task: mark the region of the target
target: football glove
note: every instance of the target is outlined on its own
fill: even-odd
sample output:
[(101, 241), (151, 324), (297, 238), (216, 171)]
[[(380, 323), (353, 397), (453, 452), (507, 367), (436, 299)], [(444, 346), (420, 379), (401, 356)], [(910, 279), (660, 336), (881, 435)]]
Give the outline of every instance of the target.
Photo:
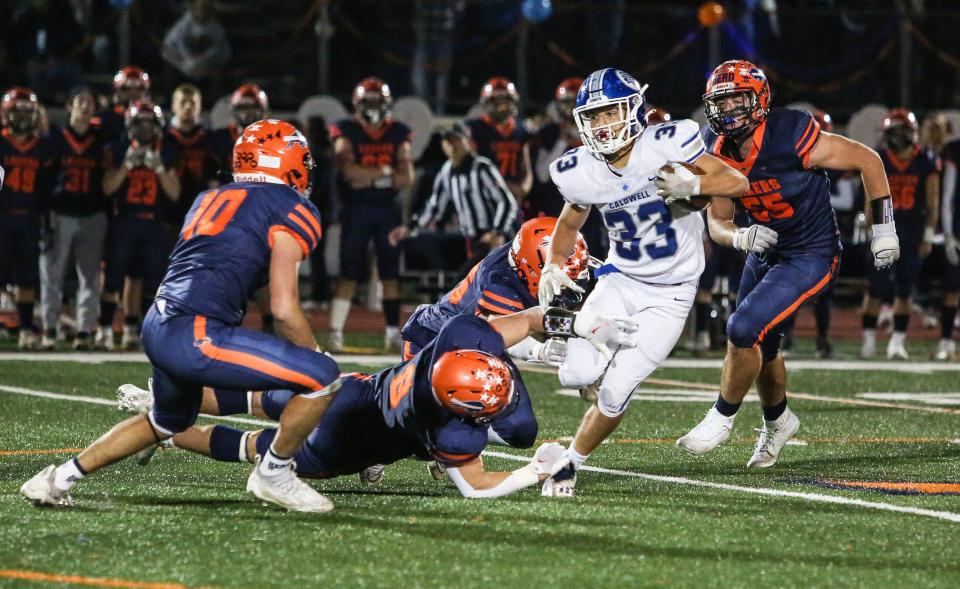
[(556, 297), (560, 294), (563, 286), (577, 292), (583, 293), (584, 289), (578, 285), (556, 264), (551, 263), (545, 265), (542, 270), (538, 288), (538, 299), (541, 307), (545, 308), (549, 307)]
[(873, 224), (873, 233), (871, 243), (871, 250), (876, 268), (882, 268), (890, 266), (900, 257), (900, 248), (899, 241), (896, 231), (894, 222)]
[(749, 227), (736, 229), (733, 239), (733, 247), (737, 250), (756, 253), (763, 253), (778, 243), (778, 236), (777, 232), (767, 227), (760, 225), (753, 225)]
[(677, 201), (688, 201), (690, 197), (700, 193), (700, 177), (681, 165), (674, 163), (667, 164), (673, 171), (672, 173), (662, 170), (658, 170), (655, 182), (657, 195), (663, 198), (668, 205)]
[(567, 356), (567, 343), (565, 339), (557, 337), (553, 337), (546, 340), (541, 346), (539, 356), (540, 361), (546, 365), (558, 367), (562, 365)]
[(546, 475), (551, 478), (565, 466), (569, 463), (569, 458), (563, 445), (553, 442), (541, 444), (537, 449), (532, 460), (528, 465), (539, 475)]
[(126, 151), (123, 162), (123, 167), (129, 170), (131, 170), (143, 164), (144, 153), (142, 149), (131, 145)]
[(164, 168), (162, 159), (158, 151), (154, 150), (147, 150), (143, 157), (143, 165), (156, 173), (162, 173)]

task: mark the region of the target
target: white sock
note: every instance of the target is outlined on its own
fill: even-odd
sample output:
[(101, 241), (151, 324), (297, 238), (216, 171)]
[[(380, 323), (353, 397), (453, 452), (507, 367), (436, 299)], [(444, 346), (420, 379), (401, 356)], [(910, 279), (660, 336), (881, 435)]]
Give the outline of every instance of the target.
[(334, 298), (331, 303), (330, 314), (330, 324), (331, 330), (342, 333), (348, 315), (351, 307), (351, 301), (347, 299)]
[(275, 476), (283, 473), (292, 462), (292, 457), (282, 457), (276, 454), (271, 443), (267, 453), (263, 456), (259, 466), (259, 472), (265, 476)]
[(572, 443), (568, 450), (568, 455), (573, 466), (575, 470), (579, 470), (586, 461), (590, 455), (583, 455), (577, 452)]
[(253, 462), (250, 458), (247, 452), (247, 442), (250, 435), (254, 432), (248, 431), (241, 436), (241, 438), (238, 450), (238, 455), (240, 462)]
[(399, 337), (400, 332), (400, 328), (396, 326), (385, 326), (385, 335), (387, 339), (395, 339)]
[(876, 329), (863, 329), (863, 337), (864, 341), (875, 341), (876, 337)]
[(901, 344), (905, 343), (906, 336), (906, 332), (894, 331), (891, 336), (891, 341), (890, 339), (892, 345), (897, 343)]
[(61, 491), (69, 491), (74, 484), (85, 477), (85, 474), (81, 471), (76, 459), (72, 459), (60, 465), (55, 471), (54, 476), (54, 486)]

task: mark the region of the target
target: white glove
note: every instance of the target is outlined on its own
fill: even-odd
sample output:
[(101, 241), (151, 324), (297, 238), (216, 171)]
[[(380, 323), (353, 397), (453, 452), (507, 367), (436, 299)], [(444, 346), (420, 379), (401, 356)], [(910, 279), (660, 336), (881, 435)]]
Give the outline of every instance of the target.
[(733, 241), (733, 246), (736, 250), (758, 253), (763, 253), (778, 243), (778, 236), (777, 232), (767, 227), (760, 225), (753, 225), (746, 228), (739, 228), (735, 231)]
[(164, 167), (162, 159), (158, 151), (154, 150), (147, 150), (143, 158), (143, 165), (156, 173), (162, 173)]
[(678, 163), (669, 163), (673, 173), (658, 170), (655, 182), (657, 195), (663, 198), (667, 205), (680, 200), (688, 201), (691, 196), (700, 194), (700, 177)]
[(581, 293), (585, 291), (578, 285), (557, 265), (551, 263), (545, 265), (541, 273), (538, 289), (538, 298), (540, 306), (544, 308), (548, 308), (556, 296), (560, 294), (561, 289), (565, 287)]
[(958, 243), (956, 238), (952, 235), (947, 235), (945, 238), (945, 254), (949, 264), (953, 266), (960, 265), (960, 253), (958, 253)]
[(608, 361), (612, 359), (613, 355), (607, 344), (614, 346), (636, 347), (639, 325), (635, 320), (629, 318), (603, 314), (598, 314), (588, 311), (581, 311), (576, 314), (573, 327), (574, 334), (590, 342)]
[(123, 162), (123, 167), (130, 170), (144, 163), (144, 154), (142, 148), (136, 148), (131, 145), (126, 151)]
[(567, 356), (567, 340), (559, 337), (552, 337), (542, 343), (539, 352), (539, 361), (547, 365), (558, 367), (562, 365)]
[(536, 451), (532, 460), (528, 465), (539, 475), (546, 475), (549, 477), (553, 476), (569, 463), (569, 459), (565, 447), (558, 443), (552, 442), (541, 444)]
[(876, 268), (882, 268), (890, 266), (900, 257), (900, 248), (898, 236), (897, 236), (894, 222), (873, 224), (873, 234), (871, 242), (871, 250), (874, 260), (874, 264)]

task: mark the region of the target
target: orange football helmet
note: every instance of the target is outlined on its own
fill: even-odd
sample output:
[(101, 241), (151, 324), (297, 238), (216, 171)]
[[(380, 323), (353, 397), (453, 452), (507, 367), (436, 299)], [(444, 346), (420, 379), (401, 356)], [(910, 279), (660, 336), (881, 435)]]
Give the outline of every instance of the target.
[(14, 133), (24, 135), (36, 130), (40, 121), (40, 103), (35, 93), (28, 88), (19, 86), (8, 89), (3, 95), (0, 105), (0, 121), (4, 127), (9, 126)]
[(454, 414), (481, 423), (488, 421), (510, 406), (515, 398), (515, 384), (511, 371), (504, 361), (488, 353), (476, 350), (459, 350), (444, 353), (432, 367), (431, 384), (435, 399), (440, 405)]
[(514, 83), (506, 77), (497, 76), (491, 78), (485, 83), (480, 92), (480, 102), (488, 116), (498, 122), (502, 122), (517, 114), (520, 97)]
[(120, 69), (115, 75), (113, 79), (114, 99), (116, 103), (125, 106), (135, 100), (148, 96), (151, 85), (151, 81), (150, 77), (142, 68), (135, 66), (127, 66)]
[(369, 125), (376, 126), (389, 118), (393, 100), (391, 91), (388, 85), (380, 79), (375, 77), (367, 77), (360, 81), (353, 90), (352, 101), (356, 115)]
[[(703, 98), (706, 117), (713, 131), (719, 135), (738, 137), (751, 131), (766, 119), (771, 105), (771, 90), (766, 76), (762, 70), (753, 63), (743, 60), (729, 60), (717, 66), (709, 76)], [(735, 98), (735, 104), (729, 104), (729, 98)]]
[[(514, 239), (509, 254), (510, 264), (527, 285), (533, 297), (537, 298), (540, 276), (549, 250), (551, 236), (557, 222), (556, 217), (538, 217), (524, 222)], [(578, 233), (573, 250), (563, 266), (565, 273), (573, 280), (578, 280), (587, 268), (589, 255), (586, 243), (582, 235)]]
[(888, 148), (895, 150), (901, 150), (919, 144), (919, 127), (917, 119), (914, 113), (905, 108), (897, 108), (888, 112), (882, 123), (883, 141)]
[(562, 81), (557, 87), (555, 91), (554, 101), (559, 115), (565, 121), (572, 121), (572, 112), (576, 105), (576, 98), (580, 88), (583, 83), (583, 78), (575, 77), (570, 77)]
[(310, 193), (311, 171), (313, 167), (313, 161), (306, 139), (292, 124), (276, 119), (265, 119), (247, 126), (234, 145), (233, 154), (233, 179), (237, 182), (262, 182), (288, 185), (307, 198)]
[(269, 102), (267, 94), (256, 84), (244, 84), (235, 89), (230, 98), (231, 112), (235, 123), (238, 127), (243, 128), (267, 116), (269, 109)]

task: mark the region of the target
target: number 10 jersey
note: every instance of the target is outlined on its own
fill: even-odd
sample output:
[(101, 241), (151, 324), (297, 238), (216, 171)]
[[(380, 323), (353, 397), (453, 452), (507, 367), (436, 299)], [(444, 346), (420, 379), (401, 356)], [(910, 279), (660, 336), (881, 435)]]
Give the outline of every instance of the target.
[(610, 243), (608, 254), (600, 273), (620, 272), (651, 284), (674, 285), (696, 280), (704, 269), (703, 228), (702, 216), (668, 207), (656, 193), (654, 182), (658, 169), (668, 162), (694, 162), (706, 152), (697, 123), (690, 120), (679, 120), (646, 128), (634, 144), (627, 164), (621, 171), (610, 167), (603, 158), (593, 155), (583, 146), (567, 152), (549, 165), (552, 180), (567, 202), (584, 207), (596, 206), (602, 215), (609, 233)]

